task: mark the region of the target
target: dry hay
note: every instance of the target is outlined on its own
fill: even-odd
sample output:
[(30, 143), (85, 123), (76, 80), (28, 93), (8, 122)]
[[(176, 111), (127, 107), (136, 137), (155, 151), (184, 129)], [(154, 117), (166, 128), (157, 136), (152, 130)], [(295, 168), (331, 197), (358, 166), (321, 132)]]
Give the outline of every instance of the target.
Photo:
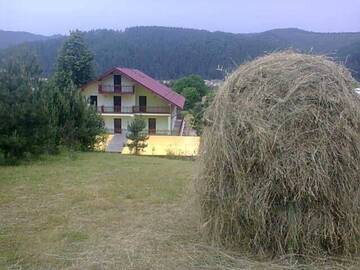
[(280, 255), (290, 253), (313, 255), (337, 254), (352, 255), (359, 253), (360, 234), (360, 99), (354, 91), (355, 82), (347, 70), (324, 57), (299, 54), (292, 52), (280, 52), (263, 57), (239, 67), (227, 80), (216, 96), (205, 117), (208, 124), (204, 131), (200, 157), (200, 168), (196, 183), (201, 208), (202, 226), (206, 234), (213, 242), (235, 250), (251, 250), (261, 254)]

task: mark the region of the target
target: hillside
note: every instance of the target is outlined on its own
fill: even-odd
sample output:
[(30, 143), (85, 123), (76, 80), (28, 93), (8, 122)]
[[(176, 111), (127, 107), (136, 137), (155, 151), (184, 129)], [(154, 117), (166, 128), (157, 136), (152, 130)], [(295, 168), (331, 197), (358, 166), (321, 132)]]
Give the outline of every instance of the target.
[(0, 49), (6, 48), (15, 45), (25, 42), (37, 41), (44, 40), (48, 39), (49, 37), (41, 35), (34, 34), (26, 32), (10, 31), (8, 31), (0, 30)]
[[(255, 34), (237, 34), (221, 32), (212, 32), (201, 30), (150, 26), (148, 27), (136, 27), (128, 28), (124, 31), (106, 30), (97, 30), (84, 32), (85, 39), (95, 56), (96, 69), (99, 73), (113, 66), (126, 66), (140, 69), (152, 76), (159, 79), (173, 79), (189, 74), (198, 74), (207, 79), (215, 79), (222, 78), (235, 67), (245, 61), (252, 59), (265, 53), (291, 48), (297, 49), (304, 52), (325, 54), (333, 57), (337, 60), (342, 61), (350, 54), (352, 63), (358, 63), (358, 48), (356, 44), (360, 42), (360, 33), (318, 33), (305, 31), (297, 29), (277, 29)], [(53, 72), (57, 51), (66, 37), (59, 37), (50, 39), (30, 42), (26, 43), (38, 54), (45, 76)], [(358, 64), (351, 64), (355, 76), (360, 80)], [(10, 48), (1, 52), (7, 54), (15, 48)]]

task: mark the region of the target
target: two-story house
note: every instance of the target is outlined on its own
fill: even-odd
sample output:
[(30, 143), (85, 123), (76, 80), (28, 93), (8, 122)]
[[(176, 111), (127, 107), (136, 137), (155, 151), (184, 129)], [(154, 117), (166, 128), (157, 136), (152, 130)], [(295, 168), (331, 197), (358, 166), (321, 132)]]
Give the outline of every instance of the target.
[(141, 117), (146, 123), (146, 130), (150, 135), (154, 134), (169, 135), (173, 134), (175, 124), (178, 110), (183, 109), (185, 98), (161, 83), (140, 71), (135, 69), (115, 67), (105, 73), (95, 80), (88, 83), (82, 87), (82, 93), (89, 101), (92, 105), (96, 106), (97, 110), (103, 117), (107, 131), (111, 133), (122, 133), (126, 132), (128, 126), (135, 117)]

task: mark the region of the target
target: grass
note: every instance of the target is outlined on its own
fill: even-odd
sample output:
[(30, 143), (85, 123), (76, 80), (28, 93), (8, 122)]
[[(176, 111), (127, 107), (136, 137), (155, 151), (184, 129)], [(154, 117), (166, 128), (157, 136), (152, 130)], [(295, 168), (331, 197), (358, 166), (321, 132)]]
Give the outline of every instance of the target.
[[(65, 155), (50, 158), (18, 166), (0, 166), (0, 269), (231, 269), (316, 269), (312, 266), (290, 265), (286, 262), (260, 262), (247, 257), (240, 257), (209, 246), (202, 240), (198, 231), (196, 212), (188, 201), (188, 186), (195, 168), (194, 160), (174, 160), (163, 158), (126, 156), (116, 154), (98, 153), (82, 153), (72, 157)], [(344, 269), (337, 265), (343, 265), (337, 262), (336, 269)]]

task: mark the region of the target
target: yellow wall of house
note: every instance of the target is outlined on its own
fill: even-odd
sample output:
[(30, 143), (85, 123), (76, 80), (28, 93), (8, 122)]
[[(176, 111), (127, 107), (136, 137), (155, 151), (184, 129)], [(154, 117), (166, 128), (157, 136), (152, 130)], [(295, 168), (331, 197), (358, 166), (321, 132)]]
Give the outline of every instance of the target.
[[(144, 150), (144, 151), (139, 154), (144, 155), (153, 155), (164, 156), (168, 155), (183, 156), (194, 156), (198, 154), (199, 147), (200, 143), (200, 137), (190, 136), (150, 136), (147, 142), (148, 146)], [(128, 148), (125, 146), (122, 152), (124, 154), (131, 154)]]
[(169, 106), (169, 103), (168, 103), (157, 95), (153, 94), (151, 91), (147, 90), (143, 87), (138, 85), (137, 84), (135, 88), (136, 104), (134, 105), (139, 106), (139, 96), (146, 96), (147, 102), (147, 106), (161, 106), (161, 107), (165, 106)]

